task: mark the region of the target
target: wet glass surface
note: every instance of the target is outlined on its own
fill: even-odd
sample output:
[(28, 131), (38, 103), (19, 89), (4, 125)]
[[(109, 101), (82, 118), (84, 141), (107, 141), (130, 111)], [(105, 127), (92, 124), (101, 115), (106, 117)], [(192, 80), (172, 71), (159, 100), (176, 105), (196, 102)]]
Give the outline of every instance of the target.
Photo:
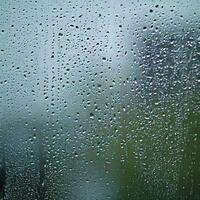
[(196, 200), (200, 199), (200, 96), (199, 92), (200, 62), (200, 0), (183, 1), (145, 0), (116, 0), (104, 1), (90, 0), (86, 1), (80, 0), (37, 0), (22, 1), (18, 0), (1, 0), (0, 5), (1, 18), (0, 23), (0, 61), (1, 65), (0, 86), (0, 200), (106, 200)]

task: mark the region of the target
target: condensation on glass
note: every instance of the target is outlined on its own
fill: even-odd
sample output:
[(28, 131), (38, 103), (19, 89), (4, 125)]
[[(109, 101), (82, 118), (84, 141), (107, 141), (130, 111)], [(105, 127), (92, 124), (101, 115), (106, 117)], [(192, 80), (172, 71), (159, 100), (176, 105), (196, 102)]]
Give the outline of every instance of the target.
[(120, 200), (195, 200), (200, 199), (200, 97), (199, 91), (200, 63), (200, 0), (109, 0), (105, 1), (91, 0), (0, 0), (0, 7), (0, 61), (1, 65), (0, 82), (0, 200)]

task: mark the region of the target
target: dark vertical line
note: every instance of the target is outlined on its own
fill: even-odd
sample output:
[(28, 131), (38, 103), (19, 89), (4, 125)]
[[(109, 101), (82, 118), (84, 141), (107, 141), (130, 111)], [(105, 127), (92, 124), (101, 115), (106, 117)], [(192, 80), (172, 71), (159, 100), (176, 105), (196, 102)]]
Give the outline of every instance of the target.
[(6, 177), (6, 170), (5, 155), (5, 144), (1, 145), (3, 146), (2, 151), (2, 162), (0, 166), (0, 198), (3, 199), (5, 198), (5, 193)]
[(44, 200), (45, 198), (46, 189), (45, 178), (45, 165), (46, 159), (45, 157), (44, 146), (42, 141), (42, 137), (41, 132), (38, 137), (38, 149), (39, 153), (38, 151), (39, 167), (39, 179), (38, 188), (39, 200)]

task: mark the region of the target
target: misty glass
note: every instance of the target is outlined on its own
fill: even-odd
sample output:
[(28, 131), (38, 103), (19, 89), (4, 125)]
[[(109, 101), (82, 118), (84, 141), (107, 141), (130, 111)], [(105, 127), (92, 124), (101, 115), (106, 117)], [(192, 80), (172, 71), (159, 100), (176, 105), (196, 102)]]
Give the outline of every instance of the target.
[(200, 87), (200, 0), (194, 0), (77, 0), (0, 0), (0, 7), (0, 118), (0, 200), (148, 200), (200, 200)]

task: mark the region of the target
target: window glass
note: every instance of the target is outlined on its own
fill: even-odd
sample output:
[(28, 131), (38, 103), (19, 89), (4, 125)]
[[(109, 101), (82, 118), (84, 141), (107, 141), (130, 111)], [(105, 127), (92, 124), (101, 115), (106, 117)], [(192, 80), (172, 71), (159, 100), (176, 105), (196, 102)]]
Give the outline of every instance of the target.
[(200, 97), (199, 91), (200, 63), (200, 0), (194, 0), (110, 0), (106, 1), (90, 0), (1, 0), (0, 5), (0, 61), (1, 65), (0, 82), (0, 200), (106, 200), (164, 200), (187, 199), (195, 200), (200, 199)]

